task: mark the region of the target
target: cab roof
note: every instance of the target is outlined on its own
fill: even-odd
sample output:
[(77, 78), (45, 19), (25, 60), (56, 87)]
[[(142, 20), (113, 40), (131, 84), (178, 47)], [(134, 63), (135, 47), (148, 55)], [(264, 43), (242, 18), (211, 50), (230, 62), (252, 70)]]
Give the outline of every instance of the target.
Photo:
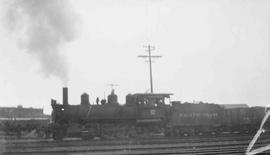
[(174, 94), (170, 93), (136, 93), (132, 95), (135, 95), (133, 96), (144, 97), (148, 97), (152, 98), (150, 97), (157, 98), (163, 98), (164, 97), (168, 98), (171, 97), (169, 96)]

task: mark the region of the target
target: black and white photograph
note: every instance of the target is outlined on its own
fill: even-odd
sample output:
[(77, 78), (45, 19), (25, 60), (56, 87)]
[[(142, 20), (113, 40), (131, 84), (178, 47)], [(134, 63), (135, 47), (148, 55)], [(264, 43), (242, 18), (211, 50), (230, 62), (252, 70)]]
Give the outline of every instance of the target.
[(7, 155), (253, 155), (257, 154), (266, 155), (270, 154), (270, 0), (0, 0), (0, 155)]

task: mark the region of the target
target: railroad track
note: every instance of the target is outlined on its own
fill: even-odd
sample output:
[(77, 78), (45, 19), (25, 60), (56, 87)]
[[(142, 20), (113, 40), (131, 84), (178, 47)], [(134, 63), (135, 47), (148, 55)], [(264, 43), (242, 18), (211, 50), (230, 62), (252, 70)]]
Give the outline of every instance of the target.
[[(61, 142), (47, 141), (43, 141), (35, 144), (33, 141), (28, 143), (6, 143), (6, 147), (2, 151), (2, 155), (35, 154), (67, 154), (82, 155), (86, 154), (90, 155), (107, 154), (127, 154), (131, 155), (140, 154), (187, 154), (227, 154), (244, 154), (245, 151), (251, 138), (252, 137), (242, 137), (236, 137), (204, 138), (196, 139), (198, 138), (180, 139), (161, 139), (147, 140), (143, 140), (135, 142), (125, 141), (65, 141)], [(268, 143), (270, 143), (269, 137), (265, 139), (260, 141), (257, 145), (258, 147)]]
[[(9, 146), (24, 147), (32, 147), (33, 145), (37, 147), (40, 146), (44, 145), (49, 146), (49, 145), (54, 146), (63, 146), (74, 145), (74, 142), (79, 145), (112, 145), (117, 144), (115, 145), (124, 144), (149, 144), (170, 143), (183, 143), (187, 142), (190, 143), (197, 142), (218, 141), (229, 141), (238, 140), (236, 141), (250, 140), (254, 137), (253, 136), (247, 135), (242, 135), (240, 136), (229, 136), (209, 137), (188, 137), (168, 138), (154, 138), (148, 139), (150, 138), (140, 139), (131, 139), (111, 140), (93, 140), (83, 141), (77, 138), (66, 139), (62, 141), (54, 141), (51, 139), (28, 139), (8, 140), (0, 140), (0, 144), (4, 143)], [(270, 139), (270, 135), (264, 138), (266, 139)]]

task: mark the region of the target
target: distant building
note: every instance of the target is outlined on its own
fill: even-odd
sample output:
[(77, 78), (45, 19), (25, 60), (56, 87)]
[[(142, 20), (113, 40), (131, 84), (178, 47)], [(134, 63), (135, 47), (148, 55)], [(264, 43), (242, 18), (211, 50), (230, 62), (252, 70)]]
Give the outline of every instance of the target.
[(0, 120), (13, 119), (20, 119), (43, 118), (48, 118), (49, 116), (44, 114), (43, 111), (43, 109), (35, 108), (25, 108), (21, 106), (17, 106), (19, 107), (0, 107)]
[(219, 105), (226, 109), (230, 109), (239, 108), (248, 108), (248, 105), (246, 104), (221, 104)]

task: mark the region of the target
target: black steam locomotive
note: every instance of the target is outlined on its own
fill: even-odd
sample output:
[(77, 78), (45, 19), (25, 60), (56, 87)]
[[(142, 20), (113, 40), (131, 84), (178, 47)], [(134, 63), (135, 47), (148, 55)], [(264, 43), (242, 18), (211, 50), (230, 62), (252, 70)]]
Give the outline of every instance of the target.
[(107, 100), (101, 100), (101, 103), (97, 102), (95, 105), (91, 105), (89, 101), (89, 95), (85, 93), (81, 95), (81, 105), (72, 105), (68, 104), (68, 89), (63, 87), (63, 104), (56, 103), (56, 100), (51, 99), (51, 104), (53, 109), (52, 116), (53, 126), (52, 124), (53, 138), (56, 140), (60, 140), (65, 137), (75, 137), (79, 136), (85, 139), (99, 138), (112, 139), (119, 138), (167, 136), (215, 135), (219, 134), (238, 133), (246, 134), (255, 133), (259, 126), (261, 121), (265, 114), (265, 108), (263, 107), (239, 108), (227, 109), (217, 104), (201, 103), (182, 103), (178, 101), (170, 102), (169, 98), (171, 94), (162, 94), (146, 93), (128, 94), (126, 97), (126, 102), (123, 106), (118, 103), (117, 97), (113, 89)]

